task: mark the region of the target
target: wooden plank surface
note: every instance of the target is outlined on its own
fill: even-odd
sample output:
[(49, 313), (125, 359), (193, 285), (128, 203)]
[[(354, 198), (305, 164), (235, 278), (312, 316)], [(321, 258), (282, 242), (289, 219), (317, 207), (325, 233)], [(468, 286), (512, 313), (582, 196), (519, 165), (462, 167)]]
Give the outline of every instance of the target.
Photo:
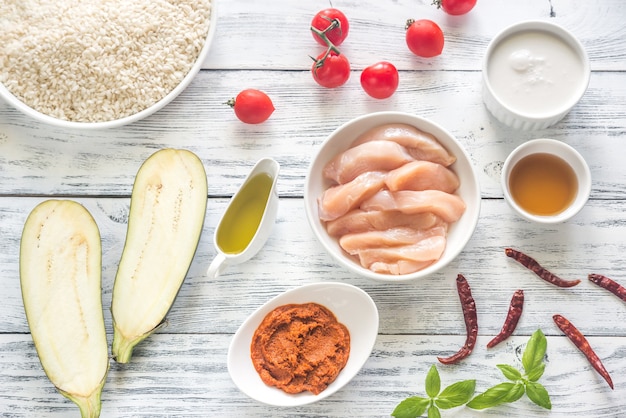
[[(444, 417), (549, 417), (620, 417), (626, 415), (626, 304), (586, 280), (587, 273), (602, 273), (626, 284), (626, 166), (623, 161), (626, 148), (626, 4), (622, 0), (592, 1), (574, 0), (482, 1), (465, 17), (449, 17), (426, 1), (333, 1), (351, 20), (351, 32), (342, 50), (352, 62), (352, 75), (347, 85), (331, 91), (316, 86), (310, 75), (310, 56), (321, 51), (307, 30), (311, 17), (329, 2), (279, 0), (271, 2), (221, 0), (216, 7), (219, 18), (215, 41), (202, 71), (177, 99), (153, 116), (126, 127), (100, 131), (64, 130), (35, 122), (0, 101), (0, 417), (79, 417), (76, 407), (56, 392), (41, 369), (26, 323), (20, 293), (18, 260), (21, 229), (28, 214), (43, 198), (70, 198), (79, 201), (94, 215), (103, 239), (103, 301), (106, 327), (111, 339), (110, 295), (125, 236), (130, 193), (134, 176), (143, 160), (161, 147), (189, 148), (203, 160), (209, 182), (209, 204), (199, 249), (165, 328), (141, 343), (130, 365), (112, 364), (103, 395), (102, 417), (270, 416), (275, 417), (386, 417), (401, 400), (413, 394), (424, 394), (424, 377), (437, 356), (452, 353), (464, 342), (465, 330), (454, 282), (457, 273), (464, 273), (472, 287), (480, 322), (478, 346), (467, 360), (453, 368), (438, 365), (444, 385), (463, 379), (477, 379), (477, 392), (502, 381), (496, 363), (519, 364), (520, 349), (538, 327), (548, 336), (547, 369), (542, 380), (552, 397), (553, 411), (543, 411), (526, 400), (480, 412), (462, 408), (442, 412)], [(336, 263), (316, 241), (305, 217), (303, 197), (304, 181), (311, 158), (325, 137), (340, 125), (357, 116), (381, 110), (400, 110), (429, 118), (445, 126), (467, 148), (480, 180), (482, 199), (480, 221), (472, 239), (452, 265), (417, 283), (383, 284), (355, 276)], [(274, 408), (249, 399), (234, 386), (227, 372), (226, 355), (233, 333), (256, 308), (283, 291), (317, 281), (338, 281), (356, 285), (371, 295), (380, 312), (379, 335), (370, 359), (354, 380), (336, 394), (316, 404), (298, 408)], [(481, 60), (490, 39), (505, 26), (524, 19), (552, 20), (571, 30), (587, 48), (593, 70), (589, 88), (580, 103), (557, 126), (537, 132), (518, 132), (502, 126), (489, 115), (481, 100)], [(513, 147), (534, 137), (553, 137), (575, 146), (588, 161), (593, 175), (592, 197), (583, 211), (568, 223), (548, 227), (531, 224), (514, 216), (503, 200), (499, 180), (501, 164)], [(266, 246), (250, 262), (228, 268), (221, 277), (210, 281), (204, 274), (215, 253), (212, 233), (229, 200), (256, 160), (268, 156), (276, 158), (282, 167), (277, 190), (281, 196), (277, 224)], [(443, 56), (430, 60), (417, 59), (404, 46), (403, 25), (408, 17), (437, 20), (447, 37)], [(247, 86), (263, 89), (271, 96), (277, 109), (268, 122), (255, 126), (241, 124), (224, 102)], [(401, 84), (394, 97), (383, 101), (366, 98), (358, 82), (362, 67), (383, 59), (392, 61), (400, 70)], [(561, 313), (580, 326), (612, 375), (616, 389), (612, 391), (551, 320), (552, 314)], [(503, 255), (508, 245), (525, 251), (562, 277), (584, 279), (576, 288), (560, 289), (546, 283)], [(521, 287), (526, 293), (525, 311), (514, 338), (489, 351), (484, 345), (500, 329), (512, 292)]]

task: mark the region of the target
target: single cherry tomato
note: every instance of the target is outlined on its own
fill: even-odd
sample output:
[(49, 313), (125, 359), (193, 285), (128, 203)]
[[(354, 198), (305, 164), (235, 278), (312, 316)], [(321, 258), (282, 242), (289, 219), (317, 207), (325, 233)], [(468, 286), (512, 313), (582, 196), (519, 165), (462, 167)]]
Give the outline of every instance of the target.
[(259, 90), (253, 89), (245, 89), (238, 94), (235, 98), (228, 101), (225, 103), (233, 108), (238, 119), (245, 123), (252, 124), (257, 124), (266, 121), (274, 111), (275, 109), (271, 100), (267, 94)]
[(311, 70), (314, 80), (323, 87), (332, 88), (338, 87), (346, 83), (350, 76), (350, 65), (348, 60), (344, 55), (329, 49), (329, 50), (319, 55), (313, 64)]
[[(328, 39), (333, 45), (338, 46), (345, 40), (348, 35), (349, 29), (349, 23), (345, 15), (340, 10), (333, 8), (328, 8), (318, 12), (311, 21), (311, 27), (323, 32), (326, 31), (325, 34)], [(326, 46), (327, 44), (319, 34), (312, 32), (314, 39), (320, 44)], [(328, 27), (332, 25), (332, 29)]]
[(445, 12), (451, 15), (462, 15), (467, 13), (475, 7), (477, 0), (434, 0), (433, 4), (437, 5), (438, 8), (442, 8)]
[(408, 47), (415, 55), (428, 58), (440, 55), (443, 49), (444, 43), (444, 36), (442, 30), (435, 22), (426, 19), (418, 20), (408, 19), (406, 25), (406, 42)]
[(361, 74), (360, 82), (362, 87), (367, 94), (372, 97), (378, 99), (384, 99), (390, 97), (397, 89), (399, 82), (399, 75), (395, 66), (388, 62), (382, 61), (365, 68)]

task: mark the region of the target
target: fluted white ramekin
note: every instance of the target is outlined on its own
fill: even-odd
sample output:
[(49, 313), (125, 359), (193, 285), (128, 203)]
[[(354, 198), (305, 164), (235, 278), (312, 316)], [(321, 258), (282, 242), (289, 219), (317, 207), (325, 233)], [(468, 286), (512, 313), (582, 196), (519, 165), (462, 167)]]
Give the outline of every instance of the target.
[[(507, 27), (493, 38), (488, 47), (484, 58), (482, 71), (483, 77), (483, 100), (487, 108), (494, 117), (503, 124), (515, 129), (527, 131), (547, 128), (557, 123), (577, 104), (584, 94), (589, 84), (590, 72), (589, 58), (583, 46), (575, 36), (559, 25), (544, 21), (524, 21)], [(514, 109), (510, 104), (505, 103), (495, 90), (490, 78), (489, 65), (494, 49), (509, 37), (524, 32), (546, 32), (557, 37), (571, 47), (578, 56), (582, 64), (582, 76), (575, 85), (570, 87), (576, 90), (569, 99), (550, 111), (539, 114), (529, 112), (525, 113)]]

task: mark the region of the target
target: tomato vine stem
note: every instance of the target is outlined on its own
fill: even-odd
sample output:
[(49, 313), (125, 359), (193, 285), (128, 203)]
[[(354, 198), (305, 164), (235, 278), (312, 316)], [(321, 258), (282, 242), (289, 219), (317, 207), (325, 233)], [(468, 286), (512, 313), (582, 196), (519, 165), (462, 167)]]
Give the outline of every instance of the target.
[(312, 26), (311, 25), (310, 30), (316, 34), (324, 41), (327, 46), (327, 49), (324, 55), (319, 59), (310, 56), (316, 63), (316, 68), (319, 68), (323, 66), (326, 59), (331, 52), (333, 52), (338, 55), (341, 54), (340, 50), (328, 39), (327, 32), (337, 27), (341, 28), (341, 24), (338, 19), (332, 19), (330, 24), (325, 30), (320, 30)]

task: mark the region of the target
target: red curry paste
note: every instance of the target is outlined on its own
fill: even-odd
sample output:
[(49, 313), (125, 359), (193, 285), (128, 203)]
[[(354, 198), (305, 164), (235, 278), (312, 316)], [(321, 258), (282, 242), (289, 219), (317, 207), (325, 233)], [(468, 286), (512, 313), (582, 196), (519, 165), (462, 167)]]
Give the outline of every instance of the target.
[(306, 391), (319, 394), (331, 384), (346, 365), (350, 351), (350, 335), (348, 329), (336, 319), (335, 315), (328, 308), (316, 303), (306, 303), (302, 304), (289, 304), (278, 307), (267, 315), (256, 330), (251, 343), (251, 357), (255, 368), (264, 382), (268, 385), (277, 387), (287, 393), (294, 394)]

